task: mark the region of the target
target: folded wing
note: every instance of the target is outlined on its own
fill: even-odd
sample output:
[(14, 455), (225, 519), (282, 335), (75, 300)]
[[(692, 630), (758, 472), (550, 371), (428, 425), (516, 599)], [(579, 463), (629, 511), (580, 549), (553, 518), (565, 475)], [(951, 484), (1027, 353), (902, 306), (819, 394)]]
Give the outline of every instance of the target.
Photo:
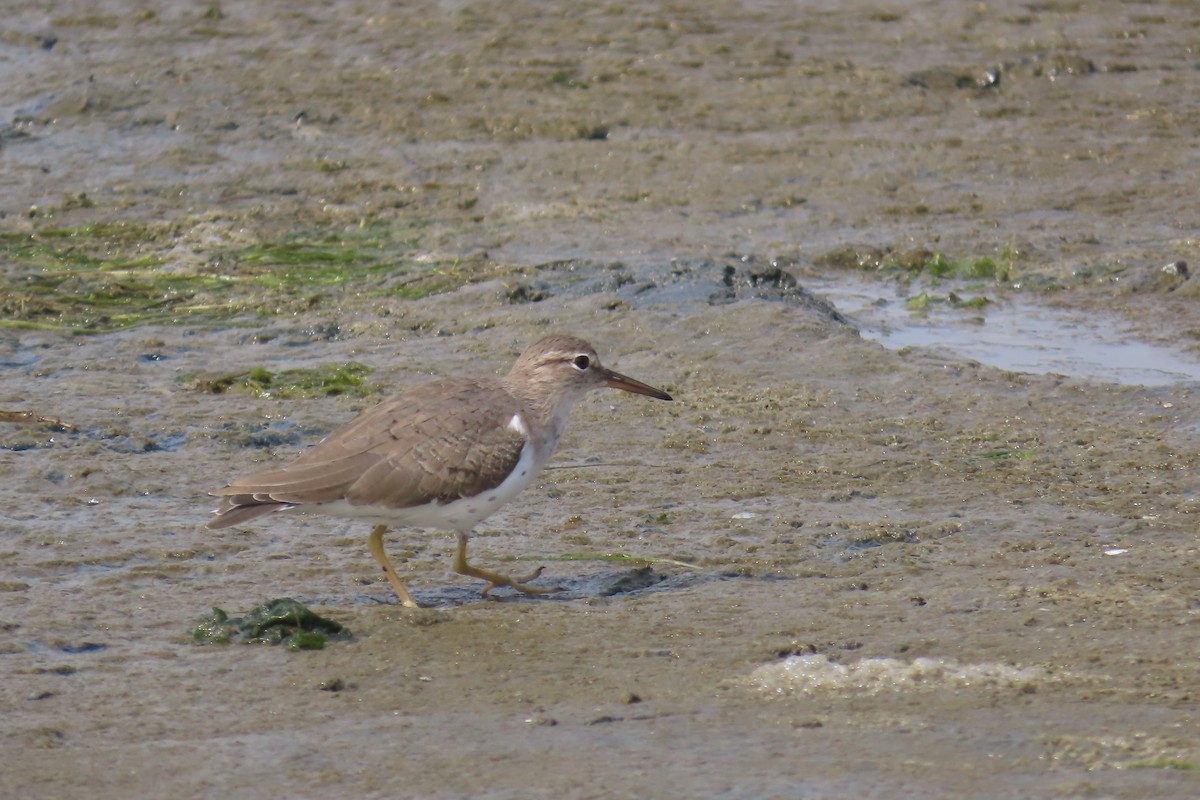
[(212, 493), (225, 498), (209, 528), (220, 528), (244, 522), (282, 508), (344, 500), (353, 505), (400, 509), (436, 502), (445, 503), (488, 490), (502, 483), (517, 463), (526, 440), (522, 434), (508, 425), (521, 406), (500, 389), (495, 381), (452, 380), (433, 383), (391, 397), (359, 415), (286, 466), (242, 478)]

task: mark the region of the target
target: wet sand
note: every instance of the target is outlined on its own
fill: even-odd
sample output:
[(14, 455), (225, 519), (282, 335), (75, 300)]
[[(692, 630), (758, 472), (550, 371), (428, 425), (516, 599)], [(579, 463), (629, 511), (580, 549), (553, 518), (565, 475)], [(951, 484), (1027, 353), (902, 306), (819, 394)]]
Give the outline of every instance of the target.
[[(236, 271), (227, 254), (298, 231), (381, 224), (410, 232), (422, 257), (471, 264), (467, 285), (415, 301), (343, 285), (306, 307), (92, 334), (14, 327), (0, 332), (0, 407), (60, 418), (78, 430), (2, 424), (0, 525), (2, 784), (13, 797), (800, 797), (1195, 797), (1200, 763), (1196, 384), (1120, 385), (1064, 375), (1025, 375), (922, 349), (887, 350), (803, 288), (846, 270), (844, 254), (935, 252), (1003, 264), (1005, 279), (966, 285), (998, 307), (1020, 300), (1094, 315), (1186, 358), (1200, 353), (1197, 280), (1160, 268), (1195, 263), (1196, 12), (1189, 3), (1043, 3), (1010, 11), (981, 5), (840, 3), (595, 6), (567, 15), (551, 4), (367, 6), (169, 5), (151, 13), (119, 3), (54, 2), (9, 13), (3, 28), (0, 228), (14, 234), (128, 221), (161, 233), (139, 246), (182, 274)], [(544, 477), (476, 531), (473, 560), (515, 572), (542, 563), (559, 596), (480, 601), (477, 584), (451, 573), (452, 536), (400, 530), (388, 547), (423, 610), (401, 609), (368, 555), (365, 524), (283, 516), (240, 529), (204, 531), (212, 486), (297, 452), (372, 402), (372, 397), (275, 398), (199, 392), (180, 375), (362, 361), (388, 392), (438, 376), (505, 371), (525, 344), (552, 330), (588, 337), (607, 365), (671, 391), (672, 405), (611, 393), (585, 400)], [(215, 605), (237, 613), (276, 596), (293, 596), (356, 633), (319, 651), (192, 645), (188, 631)], [(824, 665), (873, 667), (869, 677), (840, 683)], [(902, 677), (921, 658), (964, 673)]]

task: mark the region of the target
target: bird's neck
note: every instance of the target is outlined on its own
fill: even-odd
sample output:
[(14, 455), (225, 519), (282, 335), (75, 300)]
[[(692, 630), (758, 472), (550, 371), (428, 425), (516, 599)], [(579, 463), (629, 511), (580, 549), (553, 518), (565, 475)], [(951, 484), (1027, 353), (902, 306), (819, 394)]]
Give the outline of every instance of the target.
[(539, 461), (543, 463), (548, 459), (555, 448), (566, 426), (570, 410), (575, 399), (522, 390), (521, 386), (507, 383), (506, 389), (521, 402), (525, 418)]

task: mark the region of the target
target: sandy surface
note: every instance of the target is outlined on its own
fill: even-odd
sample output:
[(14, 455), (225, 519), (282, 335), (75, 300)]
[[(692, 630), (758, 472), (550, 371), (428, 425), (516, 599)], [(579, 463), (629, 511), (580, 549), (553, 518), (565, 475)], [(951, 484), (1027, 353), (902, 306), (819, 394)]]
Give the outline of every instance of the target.
[[(144, 248), (180, 271), (220, 269), (230, 248), (303, 230), (381, 222), (412, 234), (428, 259), (461, 258), (476, 271), (469, 286), (415, 302), (345, 289), (313, 307), (204, 324), (155, 325), (99, 335), (5, 328), (0, 406), (65, 419), (79, 431), (3, 423), (0, 489), (0, 795), (16, 797), (985, 797), (1194, 798), (1200, 786), (1200, 602), (1197, 384), (1137, 386), (1009, 372), (921, 349), (888, 350), (770, 269), (775, 262), (803, 284), (839, 275), (838, 254), (928, 250), (1005, 262), (1007, 280), (969, 289), (993, 300), (1070, 308), (1193, 359), (1200, 339), (1199, 284), (1159, 268), (1197, 259), (1195, 188), (1200, 120), (1196, 9), (1191, 2), (986, 4), (831, 2), (679, 5), (427, 4), (163, 4), (48, 2), (8, 12), (0, 26), (0, 227), (10, 234), (123, 220), (160, 227)], [(584, 401), (544, 478), (477, 530), (473, 560), (516, 572), (543, 563), (560, 596), (479, 601), (478, 585), (450, 573), (451, 536), (400, 530), (388, 547), (423, 610), (401, 609), (368, 554), (365, 524), (281, 516), (243, 529), (204, 531), (209, 487), (300, 450), (371, 402), (367, 398), (279, 399), (195, 392), (184, 373), (363, 361), (390, 390), (443, 374), (494, 374), (545, 331), (576, 332), (595, 343), (607, 365), (671, 391), (674, 404), (609, 393)], [(357, 638), (316, 651), (192, 645), (188, 631), (214, 604), (235, 612), (286, 594), (351, 627)], [(653, 560), (645, 587), (609, 594), (642, 565), (600, 559), (608, 553)]]

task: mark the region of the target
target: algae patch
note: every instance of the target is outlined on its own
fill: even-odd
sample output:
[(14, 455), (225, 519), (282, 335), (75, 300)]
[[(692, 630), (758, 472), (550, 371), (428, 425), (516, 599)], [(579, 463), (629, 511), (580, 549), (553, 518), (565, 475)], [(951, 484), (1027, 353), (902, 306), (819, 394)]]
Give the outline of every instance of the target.
[(60, 229), (43, 225), (31, 232), (0, 232), (0, 327), (100, 333), (153, 324), (201, 324), (227, 320), (248, 313), (265, 316), (299, 313), (318, 307), (336, 307), (346, 296), (415, 299), (457, 288), (490, 275), (493, 267), (485, 258), (430, 260), (419, 251), (421, 223), (398, 229), (380, 222), (363, 221), (360, 225), (326, 226), (293, 234), (282, 239), (222, 245), (200, 240), (185, 224), (103, 223)]
[(328, 640), (347, 640), (352, 638), (352, 633), (340, 623), (320, 616), (292, 598), (277, 598), (263, 603), (241, 617), (231, 617), (222, 609), (214, 607), (211, 615), (201, 620), (192, 633), (193, 641), (198, 644), (261, 643), (276, 645), (282, 644), (293, 650), (307, 650), (322, 649)]
[(219, 394), (231, 391), (245, 392), (257, 397), (283, 399), (345, 395), (356, 397), (364, 397), (380, 393), (380, 388), (366, 380), (373, 369), (359, 362), (351, 361), (338, 365), (324, 365), (314, 368), (297, 368), (272, 372), (260, 366), (240, 373), (209, 375), (190, 373), (179, 376), (178, 381), (190, 384), (196, 391)]
[(907, 248), (882, 248), (866, 245), (846, 245), (815, 256), (812, 261), (817, 266), (838, 269), (860, 270), (870, 272), (906, 274), (910, 277), (924, 276), (936, 280), (951, 280), (985, 281), (1003, 284), (1015, 282), (1020, 274), (1018, 263), (1021, 253), (1008, 245), (1000, 249), (995, 260), (991, 257), (957, 258), (922, 247)]
[(951, 291), (945, 296), (941, 296), (924, 292), (908, 297), (905, 301), (905, 306), (907, 310), (920, 314), (927, 313), (932, 307), (940, 305), (956, 309), (983, 309), (989, 302), (986, 297), (978, 296), (964, 299), (955, 292)]

